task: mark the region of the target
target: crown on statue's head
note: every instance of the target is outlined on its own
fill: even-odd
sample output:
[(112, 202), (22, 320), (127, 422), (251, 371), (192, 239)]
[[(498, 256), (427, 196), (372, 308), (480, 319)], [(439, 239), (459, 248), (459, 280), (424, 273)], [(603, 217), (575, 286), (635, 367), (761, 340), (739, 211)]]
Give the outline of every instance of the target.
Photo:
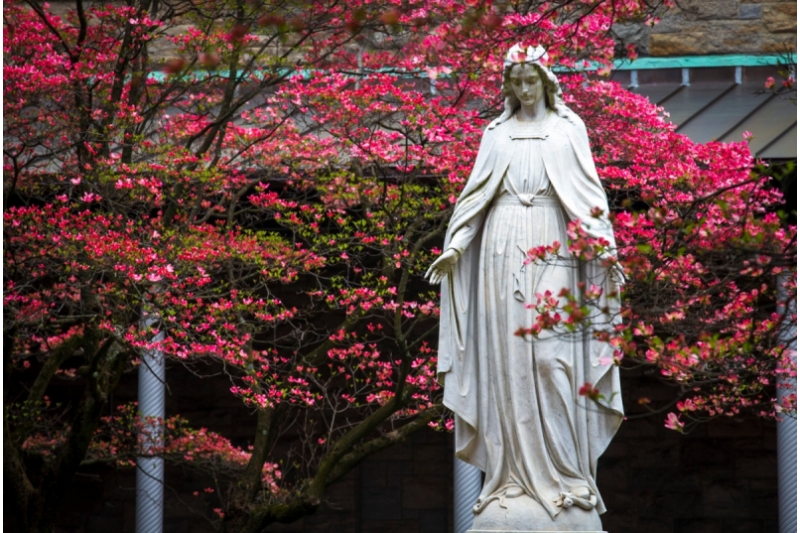
[(535, 47), (529, 46), (524, 50), (520, 44), (516, 44), (510, 48), (504, 61), (504, 67), (508, 67), (515, 64), (526, 63), (530, 63), (542, 61), (547, 61), (548, 57), (546, 51), (540, 44)]

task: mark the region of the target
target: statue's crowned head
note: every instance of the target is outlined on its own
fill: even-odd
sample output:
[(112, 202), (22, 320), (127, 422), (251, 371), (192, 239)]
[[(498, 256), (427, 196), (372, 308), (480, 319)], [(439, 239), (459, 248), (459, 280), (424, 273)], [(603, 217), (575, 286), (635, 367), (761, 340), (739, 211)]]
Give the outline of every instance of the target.
[(563, 101), (561, 88), (557, 78), (546, 64), (548, 57), (545, 49), (540, 45), (523, 48), (519, 43), (510, 48), (503, 63), (503, 80), (502, 93), (505, 98), (504, 111), (489, 127), (493, 128), (512, 117), (520, 106), (520, 101), (514, 93), (510, 81), (512, 71), (516, 66), (529, 65), (537, 71), (544, 85), (544, 97), (546, 101), (547, 108), (553, 111), (560, 116), (568, 117), (570, 111)]

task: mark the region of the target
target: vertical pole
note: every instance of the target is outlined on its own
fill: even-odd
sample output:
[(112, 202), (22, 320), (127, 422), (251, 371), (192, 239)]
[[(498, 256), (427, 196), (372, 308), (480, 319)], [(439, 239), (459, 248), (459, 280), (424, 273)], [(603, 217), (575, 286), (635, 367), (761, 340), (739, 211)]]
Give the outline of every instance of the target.
[[(164, 462), (163, 457), (154, 457), (142, 456), (137, 459), (136, 484), (136, 533), (161, 533), (163, 526), (163, 502)], [(150, 350), (145, 353), (139, 366), (138, 377), (138, 404), (140, 416), (143, 422), (150, 417), (163, 420), (165, 416), (165, 365), (163, 353), (159, 350)], [(153, 426), (149, 429), (150, 437), (145, 440), (143, 447), (145, 452), (161, 443), (160, 435), (162, 431), (161, 426)], [(157, 323), (156, 319), (147, 317), (142, 323), (145, 331)], [(154, 341), (163, 340), (163, 333), (159, 332)]]
[(482, 472), (477, 468), (455, 457), (454, 459), (454, 533), (464, 533), (471, 528), (474, 518), (472, 510), (478, 499), (482, 486)]
[(359, 47), (357, 54), (357, 61), (358, 73), (355, 86), (356, 90), (360, 90), (360, 85), (361, 79), (363, 75), (363, 55), (365, 44), (365, 42), (362, 42)]
[[(797, 533), (797, 419), (790, 416), (780, 415), (778, 419), (777, 427), (778, 477), (778, 495), (779, 533)], [(796, 312), (796, 301), (788, 301), (788, 310), (784, 305), (782, 311), (786, 311), (787, 323), (783, 333), (783, 341), (787, 343), (787, 349), (792, 360), (796, 365), (796, 336), (797, 332), (796, 323), (791, 319)], [(778, 403), (787, 395), (798, 392), (796, 378), (783, 374), (778, 376)], [(784, 285), (788, 278), (781, 275), (778, 279), (778, 292), (779, 302), (785, 302), (788, 298)]]
[(629, 88), (635, 89), (639, 87), (638, 76), (638, 71), (636, 70), (631, 70), (630, 73), (630, 81)]

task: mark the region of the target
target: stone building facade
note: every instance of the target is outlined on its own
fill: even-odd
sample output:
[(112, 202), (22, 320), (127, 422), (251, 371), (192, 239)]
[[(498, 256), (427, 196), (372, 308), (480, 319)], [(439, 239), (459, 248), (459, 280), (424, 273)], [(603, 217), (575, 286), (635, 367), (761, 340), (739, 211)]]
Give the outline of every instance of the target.
[[(653, 26), (637, 23), (619, 24), (614, 27), (614, 32), (621, 42), (636, 44), (639, 55), (663, 57), (693, 55), (746, 54), (779, 54), (789, 50), (796, 51), (797, 11), (797, 0), (677, 0), (677, 5), (659, 16), (660, 22)], [(172, 43), (162, 38), (151, 43), (150, 56), (157, 60), (166, 60), (177, 55), (179, 49)], [(54, 0), (51, 4), (51, 11), (62, 16), (72, 7), (72, 0)], [(175, 36), (187, 32), (191, 26), (187, 24), (173, 27), (166, 34)]]
[(736, 54), (776, 54), (796, 50), (797, 12), (797, 2), (789, 0), (679, 0), (676, 6), (660, 16), (660, 22), (652, 27), (640, 24), (623, 24), (615, 27), (615, 32), (622, 42), (636, 44), (640, 55), (665, 56)]

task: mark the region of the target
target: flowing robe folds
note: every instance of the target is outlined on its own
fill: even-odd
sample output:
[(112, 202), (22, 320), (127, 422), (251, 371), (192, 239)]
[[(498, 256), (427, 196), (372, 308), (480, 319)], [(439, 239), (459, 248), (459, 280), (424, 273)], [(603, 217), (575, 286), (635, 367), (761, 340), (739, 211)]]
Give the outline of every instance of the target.
[[(608, 214), (608, 203), (593, 162), (585, 126), (578, 116), (570, 113), (565, 117), (550, 114), (544, 135), (529, 137), (539, 144), (528, 167), (541, 173), (541, 164), (551, 185), (549, 202), (531, 202), (531, 195), (519, 194), (519, 205), (509, 201), (506, 174), (515, 157), (522, 157), (517, 121), (513, 118), (485, 131), (472, 173), (456, 205), (445, 240), (445, 249), (452, 247), (463, 252), (452, 273), (443, 279), (438, 372), (445, 389), (444, 404), (456, 414), (456, 456), (482, 470), (486, 475), (477, 511), (493, 499), (526, 494), (540, 503), (554, 519), (562, 510), (558, 496), (580, 487), (590, 491), (599, 513), (606, 511), (595, 484), (597, 460), (609, 444), (623, 417), (618, 368), (610, 363), (614, 348), (585, 331), (566, 335), (544, 334), (532, 342), (513, 335), (516, 328), (532, 326), (537, 313), (524, 304), (535, 303), (534, 291), (545, 287), (557, 295), (561, 285), (576, 292), (579, 280), (604, 287), (604, 295), (619, 288), (598, 261), (559, 260), (553, 265), (523, 267), (524, 246), (553, 244), (529, 239), (526, 234), (537, 234), (541, 240), (564, 234), (567, 220), (580, 220), (590, 237), (603, 237), (615, 246), (613, 231), (606, 216), (594, 217), (590, 214), (596, 206)], [(618, 299), (606, 299), (610, 314), (595, 312), (592, 330), (610, 328), (619, 310)], [(600, 405), (578, 394), (579, 388), (588, 381), (607, 399)], [(562, 256), (568, 253), (562, 240)]]

